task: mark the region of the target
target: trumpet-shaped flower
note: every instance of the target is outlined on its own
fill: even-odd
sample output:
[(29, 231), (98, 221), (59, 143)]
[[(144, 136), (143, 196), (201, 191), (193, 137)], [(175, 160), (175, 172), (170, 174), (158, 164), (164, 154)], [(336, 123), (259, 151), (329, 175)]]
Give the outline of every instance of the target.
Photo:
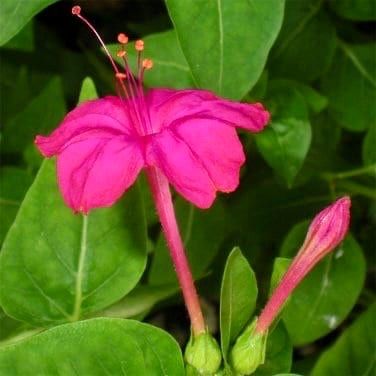
[(119, 34), (118, 39), (121, 48), (117, 55), (124, 59), (124, 72), (120, 72), (97, 33), (89, 23), (81, 16), (79, 7), (74, 7), (72, 12), (86, 22), (98, 37), (109, 57), (115, 71), (120, 97), (110, 96), (83, 103), (69, 113), (55, 131), (49, 136), (37, 136), (35, 142), (42, 154), (47, 157), (57, 156), (58, 181), (65, 202), (75, 211), (87, 212), (93, 208), (111, 206), (134, 183), (141, 169), (151, 167), (159, 169), (179, 193), (189, 201), (201, 208), (209, 208), (213, 202), (217, 191), (228, 192), (235, 190), (239, 183), (239, 171), (246, 158), (234, 127), (239, 127), (252, 132), (261, 131), (269, 120), (269, 114), (261, 104), (244, 104), (220, 98), (206, 90), (177, 90), (162, 88), (150, 90), (145, 94), (142, 85), (144, 71), (151, 68), (154, 63), (149, 59), (140, 59), (144, 45), (143, 40), (136, 41), (135, 47), (138, 52), (138, 73), (135, 77), (130, 70), (124, 47), (129, 39), (123, 34)]
[(201, 208), (209, 208), (213, 202), (217, 191), (228, 192), (235, 190), (239, 183), (239, 170), (245, 158), (235, 127), (255, 132), (261, 131), (269, 120), (269, 114), (261, 104), (243, 104), (220, 98), (206, 90), (193, 90), (151, 89), (145, 94), (143, 88), (144, 71), (153, 68), (153, 60), (141, 58), (145, 42), (137, 40), (134, 46), (137, 52), (137, 75), (133, 74), (129, 66), (126, 48), (128, 37), (122, 33), (117, 36), (120, 46), (117, 56), (123, 60), (124, 70), (120, 71), (100, 36), (90, 22), (81, 15), (81, 8), (75, 5), (71, 12), (88, 26), (98, 39), (109, 59), (115, 73), (119, 97), (111, 96), (83, 103), (68, 114), (58, 128), (49, 137), (37, 136), (35, 142), (42, 154), (47, 157), (57, 156), (58, 183), (65, 201), (74, 211), (86, 214), (93, 208), (110, 206), (134, 183), (141, 169), (145, 168), (157, 209), (191, 322), (193, 335), (197, 337), (207, 330), (175, 216), (169, 184), (173, 185), (176, 190), (189, 201)]

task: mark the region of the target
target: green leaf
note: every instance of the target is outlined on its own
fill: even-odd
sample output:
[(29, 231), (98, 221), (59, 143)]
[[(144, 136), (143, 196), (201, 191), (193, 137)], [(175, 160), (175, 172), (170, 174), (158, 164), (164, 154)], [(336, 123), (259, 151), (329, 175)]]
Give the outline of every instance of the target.
[(370, 308), (359, 317), (339, 338), (334, 345), (322, 354), (312, 372), (311, 376), (329, 376), (346, 375), (350, 376), (369, 375), (374, 375), (376, 372), (376, 355), (375, 326), (376, 304), (373, 304)]
[(354, 0), (333, 0), (328, 2), (329, 6), (340, 16), (344, 18), (356, 21), (372, 21), (376, 20), (376, 5), (374, 0), (360, 0), (362, 1)]
[(325, 109), (327, 107), (328, 103), (328, 102), (327, 98), (317, 91), (310, 86), (304, 84), (300, 82), (294, 82), (295, 86), (295, 87), (303, 96), (308, 106), (313, 113), (318, 113)]
[(376, 55), (374, 52), (374, 44), (350, 45), (340, 41), (332, 66), (323, 78), (322, 83), (322, 90), (329, 100), (329, 110), (334, 119), (343, 127), (351, 131), (365, 131), (370, 125), (375, 124), (376, 112), (376, 76), (375, 78)]
[(0, 16), (0, 46), (4, 45), (7, 42), (14, 36), (31, 20), (33, 16), (40, 12), (41, 10), (58, 0), (35, 0), (31, 1), (17, 0), (2, 0)]
[(312, 139), (309, 151), (306, 157), (303, 165), (295, 181), (296, 186), (302, 185), (308, 181), (313, 181), (312, 177), (320, 177), (324, 172), (338, 170), (343, 164), (340, 154), (338, 152), (338, 148), (341, 138), (342, 128), (329, 116), (328, 111), (323, 111), (318, 115), (311, 118), (312, 135)]
[[(341, 245), (314, 268), (297, 288), (290, 298), (289, 302), (282, 313), (282, 317), (293, 343), (299, 345), (309, 343), (325, 335), (337, 327), (347, 316), (355, 304), (362, 289), (365, 277), (365, 261), (360, 246), (352, 236), (348, 235)], [(308, 225), (308, 221), (295, 226), (287, 236), (281, 249), (281, 255), (290, 257), (298, 250), (303, 243)]]
[(28, 52), (32, 52), (34, 49), (34, 24), (33, 20), (32, 20), (13, 38), (7, 43), (2, 47), (6, 49), (7, 49), (23, 51)]
[(227, 354), (230, 345), (237, 337), (246, 324), (250, 319), (255, 307), (258, 293), (256, 277), (248, 262), (242, 254), (240, 248), (234, 248), (228, 257), (223, 276), (221, 289), (220, 310), (221, 345), (224, 358), (227, 359)]
[(270, 49), (280, 29), (283, 17), (284, 1), (280, 0), (257, 1), (253, 0), (239, 0), (235, 1), (219, 0), (214, 1), (198, 0), (194, 1), (186, 0), (166, 0), (167, 7), (177, 33), (179, 41), (198, 87), (212, 90), (220, 95), (235, 99), (241, 99), (252, 87), (256, 83), (262, 72)]
[(268, 337), (267, 341), (265, 359), (265, 363), (258, 367), (253, 376), (268, 376), (273, 375), (280, 372), (286, 372), (290, 371), (291, 366), (292, 362), (292, 352), (293, 348), (287, 332), (283, 324), (280, 323), (273, 331)]
[(376, 123), (369, 128), (369, 129), (367, 133), (364, 138), (362, 149), (362, 155), (363, 161), (365, 165), (369, 165), (376, 164), (376, 152), (375, 148), (376, 142)]
[(79, 97), (78, 103), (81, 103), (85, 101), (94, 99), (98, 98), (97, 90), (93, 81), (90, 77), (86, 77), (83, 81), (82, 84)]
[[(179, 197), (175, 202), (175, 206), (176, 214), (192, 272), (195, 278), (201, 278), (207, 271), (207, 269), (218, 251), (223, 237), (224, 225), (224, 211), (219, 201), (209, 210), (200, 210)], [(155, 248), (154, 256), (149, 275), (149, 284), (160, 285), (173, 283), (177, 284), (176, 274), (173, 268), (168, 249), (163, 234), (161, 233)]]
[[(185, 88), (193, 86), (193, 79), (188, 65), (177, 40), (176, 34), (174, 30), (170, 30), (165, 32), (150, 35), (143, 38), (145, 45), (145, 55), (152, 59), (154, 64), (153, 68), (145, 72), (144, 81), (147, 86), (152, 87), (156, 87)], [(129, 47), (127, 51), (133, 72), (136, 72), (137, 66), (137, 54), (133, 47)], [(119, 45), (110, 45), (109, 50), (114, 53), (119, 49)], [(121, 65), (123, 59), (117, 58)]]
[(287, 0), (286, 3), (285, 16), (282, 28), (271, 54), (270, 63), (270, 70), (273, 75), (279, 77), (284, 77), (306, 82), (312, 82), (323, 74), (328, 68), (333, 58), (336, 44), (336, 36), (335, 29), (327, 14), (322, 10), (323, 0), (307, 0), (303, 1)]
[(124, 200), (111, 208), (95, 210), (86, 217), (75, 215), (64, 204), (57, 186), (54, 160), (45, 160), (33, 184), (26, 195), (21, 207), (4, 243), (0, 258), (0, 298), (4, 311), (11, 316), (37, 326), (45, 326), (78, 319), (84, 316), (104, 308), (118, 300), (133, 288), (142, 275), (146, 261), (146, 230), (137, 188), (127, 191)]
[(0, 169), (0, 210), (1, 214), (0, 227), (0, 242), (1, 244), (16, 215), (23, 198), (32, 181), (32, 178), (28, 172), (22, 169), (14, 167), (4, 167)]
[(303, 243), (309, 226), (311, 222), (310, 220), (306, 220), (298, 223), (289, 231), (284, 240), (281, 246), (280, 255), (285, 258), (290, 258), (290, 259), (294, 258)]
[(178, 292), (179, 288), (175, 285), (154, 286), (146, 285), (138, 286), (122, 299), (99, 313), (100, 316), (104, 316), (120, 318), (132, 318), (147, 314), (153, 307), (157, 303), (172, 296)]
[(272, 113), (271, 122), (265, 130), (255, 136), (257, 145), (259, 150), (267, 162), (274, 170), (277, 175), (284, 179), (287, 185), (291, 187), (297, 174), (302, 166), (310, 145), (311, 139), (311, 130), (307, 110), (304, 99), (296, 89), (287, 86), (284, 88), (277, 86), (268, 94), (271, 99), (268, 107)]
[(276, 89), (277, 87), (282, 89), (287, 87), (296, 89), (303, 97), (305, 100), (306, 104), (310, 110), (314, 113), (318, 113), (327, 107), (328, 101), (326, 97), (325, 97), (315, 89), (308, 85), (301, 82), (291, 80), (283, 79), (279, 79), (273, 80), (270, 84), (272, 88)]
[(175, 340), (166, 332), (150, 325), (130, 320), (99, 318), (56, 327), (13, 346), (9, 346), (0, 350), (0, 373), (6, 375), (91, 375), (139, 375), (162, 376), (168, 375), (181, 376), (185, 374), (183, 361), (180, 349)]
[(55, 127), (65, 114), (65, 104), (61, 81), (59, 77), (53, 77), (44, 88), (39, 95), (34, 98), (25, 108), (20, 108), (18, 114), (12, 118), (9, 122), (5, 124), (3, 134), (2, 152), (10, 152), (19, 153), (28, 145), (32, 143), (35, 136), (39, 133), (48, 133), (51, 129)]
[(27, 324), (23, 322), (16, 320), (13, 319), (5, 314), (3, 310), (0, 307), (0, 346), (3, 346), (8, 340), (8, 339), (16, 336), (26, 330), (32, 328)]

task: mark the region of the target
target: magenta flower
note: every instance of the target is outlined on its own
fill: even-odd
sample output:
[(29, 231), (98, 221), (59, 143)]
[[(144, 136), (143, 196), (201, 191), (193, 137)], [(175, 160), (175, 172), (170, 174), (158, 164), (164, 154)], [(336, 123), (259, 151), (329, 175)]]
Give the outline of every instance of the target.
[[(134, 79), (127, 62), (125, 52), (117, 54), (125, 59), (125, 73), (120, 72), (111, 59), (121, 86), (123, 98), (111, 96), (83, 103), (69, 113), (55, 131), (49, 137), (37, 136), (35, 142), (42, 154), (47, 157), (57, 155), (58, 182), (65, 201), (74, 211), (87, 213), (90, 209), (112, 205), (133, 184), (142, 168), (154, 167), (159, 169), (182, 196), (200, 208), (207, 208), (212, 205), (217, 191), (226, 192), (234, 191), (239, 183), (239, 170), (245, 159), (243, 149), (235, 130), (238, 127), (254, 132), (261, 131), (269, 120), (269, 114), (261, 104), (243, 104), (220, 98), (206, 90), (195, 90), (151, 89), (145, 95), (141, 87), (144, 70), (150, 68), (152, 63), (149, 59), (139, 60), (138, 82)], [(142, 52), (143, 46), (142, 41), (136, 41), (136, 49)], [(125, 44), (125, 34), (119, 34), (119, 41)], [(128, 87), (123, 83), (128, 76)]]
[(341, 198), (320, 212), (313, 220), (308, 230), (304, 243), (266, 305), (258, 319), (255, 331), (257, 333), (265, 333), (281, 309), (286, 300), (301, 281), (321, 259), (338, 246), (345, 236), (348, 230), (350, 221), (350, 210), (351, 202), (349, 197), (346, 196)]
[(152, 89), (145, 94), (143, 90), (144, 71), (153, 67), (152, 59), (141, 59), (145, 43), (141, 40), (134, 42), (138, 55), (138, 73), (134, 76), (129, 67), (125, 47), (128, 42), (127, 36), (121, 33), (117, 36), (120, 46), (117, 56), (123, 59), (124, 71), (120, 71), (94, 27), (80, 14), (81, 8), (75, 5), (71, 12), (81, 19), (95, 34), (108, 56), (115, 73), (119, 97), (111, 96), (83, 103), (68, 114), (58, 128), (49, 137), (37, 136), (35, 142), (42, 154), (47, 157), (57, 156), (58, 183), (65, 201), (74, 211), (86, 214), (93, 208), (111, 206), (134, 183), (141, 169), (145, 168), (160, 219), (191, 321), (193, 335), (197, 336), (205, 332), (206, 328), (176, 220), (170, 191), (169, 182), (186, 199), (201, 208), (209, 208), (213, 202), (217, 191), (228, 192), (235, 190), (239, 183), (239, 170), (245, 159), (242, 147), (235, 130), (236, 126), (254, 132), (262, 131), (270, 116), (261, 104), (243, 104), (220, 98), (206, 90), (192, 90)]

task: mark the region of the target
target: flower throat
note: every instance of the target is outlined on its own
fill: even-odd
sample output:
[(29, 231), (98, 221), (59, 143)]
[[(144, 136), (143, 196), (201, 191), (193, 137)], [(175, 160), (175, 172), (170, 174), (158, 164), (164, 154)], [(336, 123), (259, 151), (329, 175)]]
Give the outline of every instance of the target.
[(144, 40), (135, 40), (134, 48), (137, 52), (137, 74), (134, 75), (129, 65), (126, 48), (128, 41), (127, 35), (123, 33), (119, 33), (117, 39), (119, 43), (120, 47), (117, 53), (117, 57), (122, 59), (123, 63), (123, 71), (120, 71), (104, 42), (94, 27), (85, 17), (81, 15), (81, 7), (76, 5), (72, 9), (72, 14), (76, 16), (84, 22), (92, 31), (100, 43), (109, 59), (115, 74), (117, 95), (122, 99), (127, 101), (127, 106), (125, 106), (140, 136), (153, 134), (154, 132), (147, 105), (146, 105), (143, 87), (143, 82), (145, 70), (150, 70), (153, 66), (153, 61), (148, 58), (142, 58), (142, 54), (144, 49)]

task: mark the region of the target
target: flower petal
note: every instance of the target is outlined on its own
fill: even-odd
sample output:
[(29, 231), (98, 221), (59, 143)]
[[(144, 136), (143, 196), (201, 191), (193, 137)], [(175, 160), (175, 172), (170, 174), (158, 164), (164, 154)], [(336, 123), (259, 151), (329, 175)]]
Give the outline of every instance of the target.
[(39, 136), (36, 137), (35, 142), (42, 154), (47, 157), (57, 154), (72, 143), (83, 139), (103, 137), (114, 137), (123, 134), (131, 135), (134, 134), (127, 111), (127, 103), (116, 97), (106, 97), (104, 98), (85, 102), (77, 107), (68, 114), (58, 128), (49, 137)]
[(155, 133), (187, 116), (201, 116), (210, 117), (214, 120), (222, 121), (228, 125), (238, 126), (253, 132), (258, 132), (262, 130), (269, 121), (269, 114), (260, 103), (250, 104), (236, 102), (220, 98), (216, 96), (211, 92), (203, 90), (182, 90), (160, 89), (154, 89), (149, 91), (146, 98)]
[(75, 211), (81, 211), (85, 213), (94, 208), (111, 206), (123, 193), (123, 192), (133, 184), (140, 170), (144, 165), (144, 159), (138, 144), (123, 137), (118, 137), (110, 140), (101, 138), (90, 138), (78, 141), (65, 148), (58, 156), (57, 162), (58, 178), (59, 185), (66, 203)]
[(207, 171), (199, 159), (198, 160), (187, 144), (170, 130), (168, 129), (152, 137), (148, 146), (146, 158), (147, 165), (159, 167), (177, 191), (189, 201), (201, 208), (206, 208), (210, 207), (215, 198), (216, 189)]
[(241, 165), (245, 162), (245, 158), (242, 146), (234, 128), (224, 124), (216, 120), (200, 119), (193, 118), (169, 129), (188, 145), (189, 148), (195, 156), (197, 160), (201, 161), (217, 190), (225, 192), (230, 192), (235, 190), (239, 183), (239, 173)]

